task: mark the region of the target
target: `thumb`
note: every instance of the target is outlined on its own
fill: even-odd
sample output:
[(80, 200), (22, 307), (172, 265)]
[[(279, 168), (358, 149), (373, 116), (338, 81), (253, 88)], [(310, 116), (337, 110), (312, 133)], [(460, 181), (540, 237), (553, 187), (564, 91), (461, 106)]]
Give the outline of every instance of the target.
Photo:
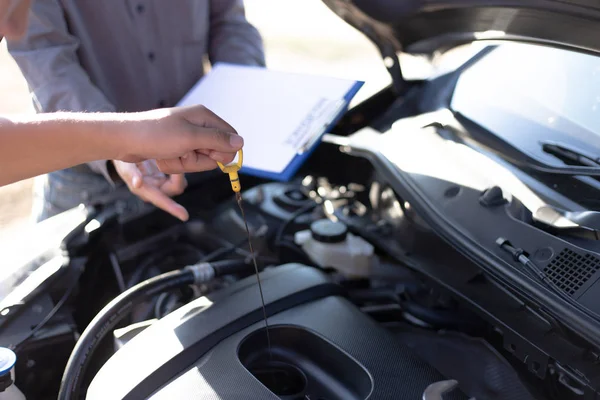
[(143, 179), (141, 171), (135, 163), (129, 163), (121, 161), (115, 161), (114, 163), (116, 171), (119, 175), (131, 189), (138, 189), (142, 187), (143, 183)]
[(193, 136), (191, 144), (194, 150), (215, 150), (215, 151), (232, 153), (237, 151), (243, 147), (244, 141), (242, 137), (234, 133), (230, 133), (217, 129), (212, 128), (196, 127), (197, 130)]
[(134, 171), (132, 171), (131, 182), (132, 187), (137, 189), (141, 187), (143, 183), (141, 172), (136, 167)]

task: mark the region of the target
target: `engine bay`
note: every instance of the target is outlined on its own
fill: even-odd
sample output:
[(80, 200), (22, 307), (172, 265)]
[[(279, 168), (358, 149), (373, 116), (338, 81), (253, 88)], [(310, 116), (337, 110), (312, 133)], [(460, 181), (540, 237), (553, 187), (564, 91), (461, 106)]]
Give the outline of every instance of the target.
[[(160, 292), (153, 291), (131, 307), (97, 340), (81, 374), (81, 393), (71, 398), (199, 398), (364, 399), (369, 398), (484, 399), (529, 399), (531, 374), (520, 374), (529, 366), (514, 358), (506, 335), (487, 321), (452, 288), (452, 279), (477, 279), (480, 270), (437, 237), (418, 216), (379, 176), (367, 161), (332, 151), (335, 146), (324, 144), (313, 157), (324, 154), (342, 170), (356, 170), (354, 183), (340, 181), (331, 167), (331, 177), (306, 174), (292, 183), (266, 182), (245, 177), (244, 206), (262, 280), (272, 350), (268, 351), (258, 288), (250, 258), (243, 218), (222, 175), (207, 175), (180, 199), (193, 216), (184, 224), (154, 209), (130, 210), (125, 203), (96, 213), (65, 240), (70, 266), (51, 290), (37, 297), (28, 311), (5, 322), (4, 345), (18, 343), (17, 384), (30, 399), (56, 398), (64, 366), (80, 334), (111, 300), (133, 287), (165, 273), (196, 265), (210, 265), (215, 273), (200, 283), (187, 284)], [(60, 301), (61, 288), (69, 288), (73, 281), (78, 287), (68, 303), (40, 327), (40, 317)], [(34, 336), (22, 338), (30, 329), (36, 329)], [(420, 269), (413, 265), (427, 259)]]

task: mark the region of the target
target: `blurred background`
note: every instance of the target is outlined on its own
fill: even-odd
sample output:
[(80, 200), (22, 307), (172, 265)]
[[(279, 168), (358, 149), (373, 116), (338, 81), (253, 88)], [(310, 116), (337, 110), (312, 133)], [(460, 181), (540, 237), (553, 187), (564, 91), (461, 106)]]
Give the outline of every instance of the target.
[[(365, 85), (357, 95), (354, 101), (358, 102), (389, 84), (390, 80), (378, 51), (366, 38), (335, 15), (319, 0), (245, 0), (247, 17), (260, 31), (264, 40), (268, 67), (273, 69), (304, 73), (319, 74), (365, 81)], [(0, 188), (0, 240), (31, 223), (29, 216), (31, 208), (32, 188), (32, 180), (27, 180)], [(26, 85), (16, 66), (7, 53), (4, 41), (0, 46), (0, 114), (21, 113), (33, 112)]]

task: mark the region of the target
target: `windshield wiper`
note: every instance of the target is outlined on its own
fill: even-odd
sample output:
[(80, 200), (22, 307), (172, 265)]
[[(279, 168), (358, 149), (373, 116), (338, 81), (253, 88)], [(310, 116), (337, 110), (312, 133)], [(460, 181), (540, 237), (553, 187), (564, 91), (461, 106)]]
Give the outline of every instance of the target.
[(532, 156), (522, 149), (513, 145), (465, 117), (458, 112), (453, 112), (452, 118), (445, 117), (439, 121), (447, 128), (451, 130), (463, 143), (475, 142), (477, 147), (483, 146), (505, 160), (518, 167), (535, 171), (542, 174), (573, 176), (600, 176), (600, 157), (588, 154), (564, 144), (550, 141), (541, 141), (540, 146), (545, 151), (565, 161), (561, 156), (568, 154), (582, 156), (575, 159), (580, 161), (579, 165), (552, 166), (536, 157)]
[(556, 157), (565, 162), (588, 167), (600, 167), (600, 158), (594, 155), (564, 144), (553, 142), (542, 142), (542, 147), (543, 151)]
[(566, 166), (555, 166), (527, 157), (526, 161), (520, 160), (514, 160), (518, 164), (523, 164), (532, 169), (538, 172), (559, 175), (582, 176), (600, 176), (600, 157), (575, 148), (571, 146), (555, 142), (547, 141), (542, 141), (541, 145), (544, 152), (551, 154), (565, 162)]

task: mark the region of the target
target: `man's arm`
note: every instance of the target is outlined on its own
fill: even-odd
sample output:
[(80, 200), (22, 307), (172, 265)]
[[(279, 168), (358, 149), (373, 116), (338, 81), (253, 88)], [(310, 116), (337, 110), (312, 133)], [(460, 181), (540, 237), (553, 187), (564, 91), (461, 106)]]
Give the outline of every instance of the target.
[[(78, 40), (69, 34), (61, 5), (59, 0), (43, 0), (33, 2), (30, 13), (30, 22), (26, 35), (18, 41), (7, 41), (9, 53), (14, 59), (25, 77), (32, 95), (35, 107), (38, 112), (46, 113), (60, 111), (91, 112), (114, 112), (115, 108), (99, 89), (93, 84), (85, 71), (80, 65), (76, 52), (78, 47)], [(101, 173), (110, 180), (105, 161), (99, 160), (89, 164), (94, 171)]]
[(257, 29), (248, 22), (245, 16), (245, 12), (243, 0), (210, 0), (209, 57), (211, 63), (224, 62), (239, 64), (265, 66), (265, 58), (262, 38)]
[(107, 155), (115, 153), (115, 149), (111, 147), (110, 135), (119, 136), (118, 131), (110, 132), (102, 127), (106, 122), (99, 119), (93, 120), (94, 114), (82, 114), (83, 118), (70, 120), (60, 113), (38, 115), (28, 120), (23, 117), (0, 117), (0, 157), (1, 161), (0, 176), (0, 186), (12, 182), (91, 161), (100, 159)]
[(177, 174), (214, 169), (217, 161), (228, 163), (232, 161), (236, 153), (243, 145), (243, 140), (232, 127), (209, 110), (201, 106), (157, 110), (139, 113), (120, 114), (114, 113), (56, 113), (27, 116), (0, 117), (0, 186), (45, 173), (100, 159), (116, 159), (128, 162), (138, 162), (148, 159), (156, 159), (159, 167), (163, 172)]

